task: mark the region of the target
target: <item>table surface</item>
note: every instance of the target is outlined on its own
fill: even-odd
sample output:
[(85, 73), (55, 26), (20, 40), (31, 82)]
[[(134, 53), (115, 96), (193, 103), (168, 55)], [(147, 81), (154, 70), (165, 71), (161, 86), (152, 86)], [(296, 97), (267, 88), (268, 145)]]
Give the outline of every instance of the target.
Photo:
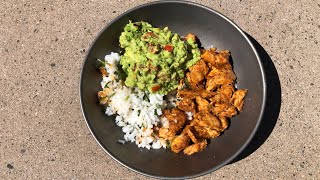
[[(87, 50), (95, 37), (106, 24), (123, 12), (137, 5), (149, 2), (144, 0), (59, 0), (55, 1), (45, 0), (1, 0), (0, 13), (0, 153), (0, 179), (64, 179), (68, 178), (85, 179), (149, 179), (123, 167), (106, 154), (95, 141), (88, 129), (81, 112), (78, 89), (81, 66)], [(297, 1), (293, 0), (282, 1), (278, 0), (261, 1), (249, 0), (200, 0), (196, 1), (219, 11), (231, 19), (262, 46), (269, 58), (267, 70), (272, 76), (270, 85), (275, 92), (270, 93), (270, 98), (276, 98), (274, 106), (271, 101), (270, 107), (278, 107), (270, 111), (270, 121), (264, 120), (269, 128), (259, 141), (257, 149), (242, 159), (198, 179), (316, 179), (320, 177), (320, 145), (319, 100), (320, 38), (320, 3), (316, 0)], [(281, 83), (281, 94), (275, 83)]]

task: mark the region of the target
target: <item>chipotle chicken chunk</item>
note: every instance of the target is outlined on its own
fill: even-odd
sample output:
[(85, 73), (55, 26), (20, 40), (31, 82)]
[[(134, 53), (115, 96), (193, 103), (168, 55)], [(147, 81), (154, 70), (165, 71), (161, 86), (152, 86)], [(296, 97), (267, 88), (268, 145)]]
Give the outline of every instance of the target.
[(197, 88), (198, 84), (205, 79), (205, 77), (207, 74), (209, 70), (206, 64), (203, 60), (199, 60), (196, 64), (189, 68), (189, 72), (186, 75), (189, 85), (193, 88)]
[(183, 133), (179, 135), (174, 138), (171, 144), (171, 150), (176, 153), (178, 153), (184, 149), (188, 146), (190, 142), (190, 138), (187, 134)]
[(247, 93), (247, 90), (241, 89), (239, 90), (237, 90), (233, 95), (231, 99), (232, 104), (239, 110), (237, 111), (242, 111), (243, 106), (244, 102), (244, 98)]
[(179, 90), (177, 96), (180, 98), (190, 99), (194, 99), (198, 96), (202, 97), (203, 98), (208, 98), (212, 97), (217, 94), (215, 92), (207, 91), (204, 89), (198, 89), (192, 90), (182, 89), (184, 90)]
[(237, 113), (237, 112), (236, 108), (232, 105), (228, 103), (221, 103), (223, 104), (216, 103), (212, 108), (212, 112), (217, 116), (224, 116), (230, 118), (236, 115)]
[(196, 101), (198, 111), (203, 112), (201, 111), (205, 112), (208, 112), (209, 110), (209, 102), (205, 99), (199, 96), (197, 98), (196, 96), (195, 103)]
[(161, 127), (158, 131), (158, 133), (159, 137), (160, 137), (167, 140), (173, 140), (176, 134), (176, 132), (172, 130), (168, 129), (170, 128)]
[(222, 125), (220, 119), (219, 119), (214, 115), (209, 112), (200, 112), (194, 115), (194, 119), (192, 120), (191, 125), (205, 127), (215, 130), (219, 131), (219, 132), (223, 131)]
[(199, 142), (200, 138), (201, 140), (202, 138), (197, 132), (194, 126), (187, 125), (184, 129), (184, 130), (187, 134), (193, 143), (195, 143)]
[(179, 103), (178, 101), (177, 106), (180, 110), (187, 112), (191, 112), (194, 113), (195, 111), (195, 103), (193, 99), (189, 99), (185, 98), (186, 99), (182, 99)]
[(214, 97), (210, 98), (211, 103), (229, 103), (230, 100), (233, 94), (234, 90), (234, 89), (233, 85), (222, 85), (221, 87), (217, 89), (216, 93), (217, 93)]
[(172, 140), (176, 134), (176, 133), (180, 132), (185, 124), (187, 118), (186, 114), (182, 111), (176, 108), (174, 108), (170, 110), (165, 110), (163, 116), (167, 119), (169, 123), (169, 127), (161, 127), (159, 130), (159, 137), (170, 140)]
[(191, 155), (197, 152), (203, 151), (206, 147), (207, 146), (207, 142), (205, 138), (204, 140), (201, 141), (191, 145), (185, 148), (183, 152), (185, 153), (183, 154), (190, 155)]
[(220, 132), (216, 130), (208, 128), (209, 127), (195, 126), (194, 127), (196, 131), (199, 135), (200, 136), (203, 138), (208, 139), (218, 137), (220, 134)]

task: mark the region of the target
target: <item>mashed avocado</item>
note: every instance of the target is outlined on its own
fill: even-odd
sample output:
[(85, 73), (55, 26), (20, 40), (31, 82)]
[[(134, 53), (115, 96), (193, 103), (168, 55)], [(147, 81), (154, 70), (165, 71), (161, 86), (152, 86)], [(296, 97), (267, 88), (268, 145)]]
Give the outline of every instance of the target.
[(179, 35), (170, 31), (168, 27), (162, 29), (154, 27), (148, 23), (144, 22), (137, 22), (133, 23), (130, 21), (125, 27), (120, 37), (120, 45), (125, 51), (121, 58), (120, 63), (127, 76), (125, 80), (125, 85), (129, 87), (137, 87), (142, 90), (147, 90), (152, 93), (165, 94), (177, 88), (179, 84), (180, 79), (184, 78), (184, 73), (186, 69), (196, 63), (200, 58), (200, 51), (196, 43), (195, 38), (187, 38), (183, 41)]

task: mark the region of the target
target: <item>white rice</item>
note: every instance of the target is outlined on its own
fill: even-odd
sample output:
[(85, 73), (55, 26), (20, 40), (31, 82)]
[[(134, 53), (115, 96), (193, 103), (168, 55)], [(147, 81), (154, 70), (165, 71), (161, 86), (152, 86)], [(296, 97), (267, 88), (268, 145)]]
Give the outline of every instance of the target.
[[(116, 73), (118, 69), (117, 66), (120, 60), (119, 53), (112, 53), (105, 56), (106, 68), (109, 76), (102, 78), (101, 87), (107, 92), (109, 99), (105, 113), (108, 115), (116, 115), (115, 121), (118, 126), (122, 127), (122, 131), (124, 132), (124, 141), (129, 142), (135, 142), (140, 147), (149, 149), (151, 148), (158, 149), (162, 147), (166, 148), (166, 141), (156, 136), (153, 132), (152, 128), (160, 124), (164, 126), (168, 126), (168, 121), (164, 118), (160, 118), (162, 111), (167, 105), (168, 103), (164, 100), (163, 95), (155, 94), (148, 94), (136, 88), (129, 88), (125, 86), (123, 81), (119, 80), (117, 81), (118, 77)], [(123, 140), (118, 141), (123, 143)], [(107, 84), (108, 88), (105, 88)], [(147, 95), (148, 99), (145, 99)]]

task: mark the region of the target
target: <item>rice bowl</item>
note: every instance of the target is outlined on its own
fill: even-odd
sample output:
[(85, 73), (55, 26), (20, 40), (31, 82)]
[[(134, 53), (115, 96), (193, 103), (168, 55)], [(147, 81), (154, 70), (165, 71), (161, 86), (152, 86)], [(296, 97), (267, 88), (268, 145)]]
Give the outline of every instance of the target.
[[(260, 122), (265, 104), (266, 96), (266, 87), (264, 74), (260, 60), (256, 51), (246, 36), (240, 29), (240, 28), (223, 15), (214, 10), (195, 3), (178, 1), (162, 1), (147, 4), (137, 7), (124, 13), (108, 24), (96, 38), (88, 51), (83, 65), (80, 84), (81, 103), (82, 111), (89, 129), (97, 142), (106, 153), (116, 161), (122, 165), (138, 173), (152, 177), (168, 179), (187, 178), (194, 178), (211, 172), (218, 169), (232, 160), (244, 149), (255, 133)], [(190, 158), (171, 153), (164, 149), (156, 150), (148, 150), (144, 148), (139, 148), (133, 143), (122, 144), (117, 141), (123, 137), (123, 132), (114, 122), (116, 116), (107, 116), (102, 113), (97, 103), (96, 94), (100, 88), (99, 84), (101, 75), (95, 70), (95, 59), (104, 59), (105, 54), (112, 52), (120, 52), (118, 45), (118, 38), (124, 26), (131, 19), (138, 20), (150, 20), (154, 24), (161, 27), (168, 26), (172, 28), (175, 32), (184, 33), (186, 29), (200, 36), (203, 46), (208, 48), (212, 44), (219, 48), (227, 47), (233, 54), (233, 58), (244, 60), (240, 63), (236, 61), (233, 65), (236, 73), (240, 73), (237, 83), (239, 88), (244, 87), (248, 88), (250, 92), (248, 97), (250, 100), (246, 102), (246, 109), (242, 114), (233, 119), (233, 124), (224, 135), (211, 141), (206, 150), (202, 153)], [(216, 22), (215, 24), (207, 24), (208, 20)], [(165, 10), (166, 14), (157, 15)], [(199, 16), (194, 16), (195, 12)], [(215, 31), (218, 33), (211, 33)]]

